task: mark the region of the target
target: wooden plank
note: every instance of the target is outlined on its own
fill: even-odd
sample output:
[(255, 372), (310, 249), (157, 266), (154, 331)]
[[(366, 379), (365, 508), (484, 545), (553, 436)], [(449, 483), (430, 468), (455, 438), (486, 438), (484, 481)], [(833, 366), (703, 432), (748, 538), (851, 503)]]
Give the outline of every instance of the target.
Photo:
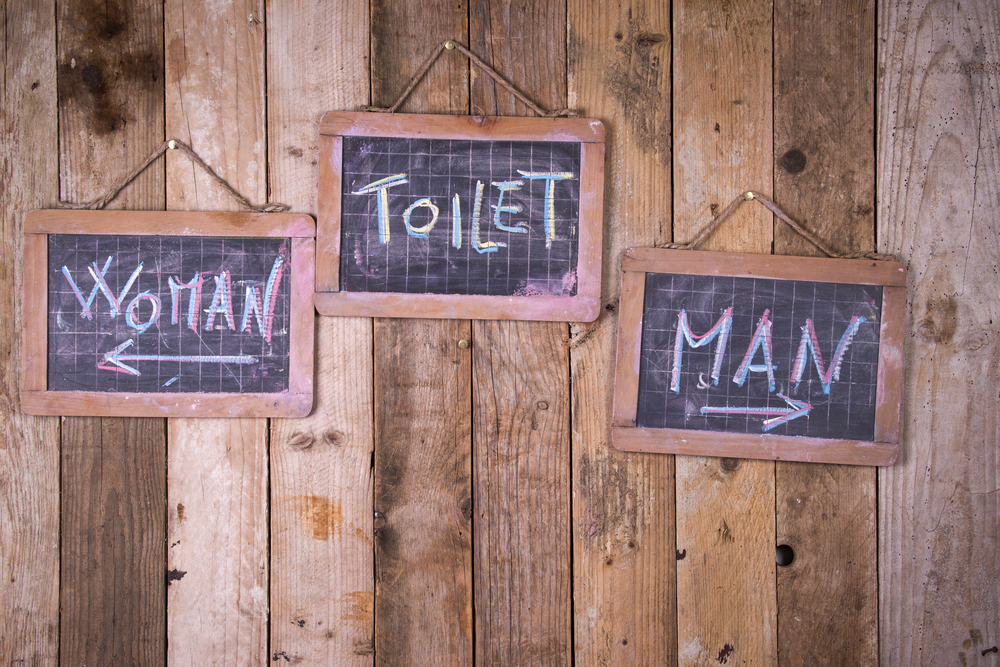
[(998, 587), (1000, 528), (1000, 424), (996, 407), (1000, 388), (1000, 347), (997, 343), (1000, 284), (996, 259), (1000, 253), (1000, 207), (995, 193), (1000, 192), (1000, 92), (995, 83), (1000, 58), (1000, 2), (934, 4), (918, 0), (880, 4), (878, 118), (878, 248), (908, 262), (911, 288), (905, 367), (903, 443), (900, 463), (879, 473), (879, 598), (881, 664), (933, 665), (938, 664), (996, 665), (994, 646), (1000, 645), (1000, 591)]
[[(471, 339), (468, 321), (447, 321), (386, 319), (374, 322), (375, 452), (375, 652), (377, 664), (469, 664), (473, 659), (471, 449), (471, 353), (457, 344)], [(391, 105), (436, 45), (447, 39), (466, 40), (468, 9), (466, 1), (371, 2), (372, 97), (375, 104)], [(466, 113), (468, 97), (468, 66), (466, 60), (448, 51), (428, 73), (401, 109), (411, 112)]]
[[(380, 664), (469, 664), (472, 659), (471, 541), (472, 501), (470, 494), (471, 352), (458, 344), (471, 338), (468, 321), (376, 320), (375, 425), (376, 662)], [(403, 661), (396, 656), (412, 656)]]
[[(162, 663), (166, 649), (163, 633), (165, 606), (165, 539), (164, 530), (165, 420), (157, 419), (136, 420), (69, 418), (62, 423), (62, 536), (60, 660), (63, 664)], [(60, 181), (62, 198), (84, 202), (102, 196), (131, 167), (141, 163), (163, 139), (162, 9), (160, 4), (115, 2), (98, 4), (74, 0), (57, 5)], [(163, 169), (156, 167), (143, 173), (111, 204), (112, 208), (163, 209)]]
[[(268, 576), (268, 425), (265, 419), (214, 420), (180, 419), (170, 421), (168, 449), (168, 607), (167, 611), (168, 665), (190, 664), (209, 656), (219, 665), (257, 665), (267, 662)], [(254, 203), (266, 200), (266, 164), (264, 26), (258, 2), (246, 1), (224, 5), (196, 0), (172, 0), (165, 5), (166, 91), (166, 134), (188, 143), (217, 173)], [(179, 210), (238, 210), (236, 202), (186, 157), (168, 153), (167, 178), (167, 207)]]
[(645, 0), (611, 4), (575, 0), (568, 3), (568, 102), (582, 114), (602, 119), (608, 131), (602, 293), (604, 307), (597, 323), (571, 326), (572, 436), (574, 642), (576, 664), (582, 667), (622, 664), (676, 665), (677, 653), (675, 536), (674, 531), (674, 457), (624, 454), (611, 447), (613, 376), (619, 298), (627, 286), (620, 284), (620, 260), (625, 247), (661, 244), (670, 240), (669, 217), (671, 194), (671, 76), (672, 46), (669, 5)]
[[(767, 0), (733, 4), (695, 1), (674, 4), (674, 90), (685, 92), (674, 105), (674, 241), (688, 240), (739, 192), (760, 187), (768, 193), (772, 170), (772, 4)], [(746, 460), (678, 457), (676, 462), (677, 534), (677, 561), (679, 665), (739, 664), (772, 665), (777, 661), (774, 545), (774, 463)], [(714, 234), (703, 249), (768, 253), (772, 230), (771, 215), (759, 207), (743, 207)]]
[[(163, 493), (166, 463), (164, 457), (149, 455), (163, 452), (163, 427), (161, 419), (69, 418), (64, 423), (62, 461), (63, 474), (61, 599), (63, 627), (60, 651), (62, 664), (146, 664), (163, 659), (164, 565), (163, 520), (166, 500)], [(70, 631), (84, 626), (89, 632)]]
[[(821, 5), (800, 0), (776, 0), (774, 12), (774, 110), (775, 198), (783, 210), (842, 254), (874, 250), (874, 191), (875, 183), (874, 118), (875, 2), (869, 0), (837, 5)], [(876, 494), (876, 469), (855, 466), (809, 465), (781, 462), (775, 469), (776, 543), (792, 546), (795, 557), (790, 565), (777, 568), (779, 665), (878, 665)], [(781, 222), (775, 221), (774, 251), (779, 254), (820, 255), (815, 248)], [(883, 323), (893, 314), (883, 308)]]
[[(316, 404), (310, 416), (300, 420), (271, 420), (271, 596), (270, 651), (272, 664), (291, 663), (306, 665), (372, 666), (374, 657), (374, 589), (373, 526), (372, 325), (369, 319), (318, 317), (317, 326)], [(268, 11), (268, 165), (272, 199), (316, 216), (320, 116), (333, 109), (353, 109), (369, 102), (368, 42), (369, 20), (367, 3), (317, 0), (303, 3), (274, 3)]]
[(0, 383), (0, 599), (5, 600), (0, 611), (0, 653), (9, 664), (57, 665), (59, 633), (59, 496), (58, 423), (55, 419), (32, 417), (21, 413), (18, 394), (25, 388), (24, 379), (18, 380), (22, 352), (20, 295), (25, 283), (19, 258), (23, 217), (29, 209), (54, 203), (58, 196), (58, 171), (55, 14), (52, 2), (8, 2), (0, 6), (0, 129), (0, 267), (0, 358), (4, 359), (4, 379)]
[[(478, 529), (475, 536), (476, 665), (527, 664), (570, 665), (573, 657), (571, 579), (570, 429), (569, 353), (565, 346), (567, 325), (554, 322), (506, 322), (479, 319), (473, 323), (474, 467), (474, 504)], [(514, 7), (481, 1), (470, 3), (470, 48), (540, 105), (554, 109), (566, 107), (566, 11), (564, 3), (519, 3)], [(472, 68), (472, 109), (498, 115), (523, 115), (527, 110), (508, 92), (501, 89), (478, 68)]]

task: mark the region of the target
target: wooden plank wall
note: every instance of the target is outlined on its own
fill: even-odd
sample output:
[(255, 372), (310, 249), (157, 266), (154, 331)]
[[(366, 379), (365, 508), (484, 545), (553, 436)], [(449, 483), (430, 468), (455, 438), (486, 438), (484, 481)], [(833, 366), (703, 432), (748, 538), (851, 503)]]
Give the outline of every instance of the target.
[[(995, 665), (1000, 642), (998, 412), (1000, 392), (1000, 140), (1000, 2), (754, 0), (750, 2), (356, 0), (281, 2), (5, 0), (0, 11), (3, 44), (0, 299), (0, 652), (3, 664), (592, 665)], [(603, 311), (593, 324), (317, 318), (316, 407), (300, 420), (41, 419), (19, 412), (20, 229), (26, 210), (96, 197), (170, 135), (186, 141), (253, 202), (279, 201), (316, 216), (320, 115), (329, 110), (391, 104), (428, 54), (445, 38), (459, 39), (544, 107), (570, 107), (606, 123), (607, 137)], [(910, 266), (903, 442), (899, 464), (885, 469), (627, 454), (610, 449), (609, 426), (620, 254), (624, 248), (686, 241), (733, 197), (750, 188), (764, 192), (842, 252), (889, 251)], [(403, 112), (527, 115), (523, 105), (455, 52), (446, 52), (403, 106)], [(171, 155), (139, 178), (113, 205), (120, 208), (230, 210), (234, 205), (184, 159)], [(753, 203), (710, 238), (705, 248), (804, 255), (816, 252)], [(775, 566), (774, 546), (791, 545), (797, 555), (790, 567)]]

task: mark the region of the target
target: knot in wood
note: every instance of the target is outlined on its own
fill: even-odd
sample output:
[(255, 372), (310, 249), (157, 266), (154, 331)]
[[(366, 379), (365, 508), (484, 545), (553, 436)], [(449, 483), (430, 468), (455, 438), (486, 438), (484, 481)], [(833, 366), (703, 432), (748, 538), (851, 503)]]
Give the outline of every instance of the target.
[(293, 435), (290, 439), (288, 444), (292, 448), (299, 451), (303, 451), (312, 447), (314, 443), (314, 437), (309, 433), (304, 433), (300, 432)]

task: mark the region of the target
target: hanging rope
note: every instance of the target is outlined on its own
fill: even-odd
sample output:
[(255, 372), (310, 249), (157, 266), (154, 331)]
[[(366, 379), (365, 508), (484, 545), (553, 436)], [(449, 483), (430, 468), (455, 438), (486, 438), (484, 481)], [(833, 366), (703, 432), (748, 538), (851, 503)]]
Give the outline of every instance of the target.
[(382, 107), (364, 106), (362, 110), (386, 113), (395, 113), (438, 58), (446, 50), (457, 50), (468, 57), (471, 62), (481, 68), (498, 83), (538, 115), (544, 117), (574, 117), (578, 115), (576, 111), (568, 108), (547, 112), (534, 103), (491, 67), (463, 45), (453, 40), (445, 40), (425, 62), (415, 76), (411, 80), (401, 95), (391, 107)]
[(817, 237), (787, 215), (772, 201), (765, 196), (755, 191), (748, 191), (735, 199), (715, 218), (698, 233), (693, 240), (686, 244), (667, 244), (659, 247), (674, 249), (695, 249), (741, 206), (745, 201), (757, 201), (768, 209), (783, 222), (829, 257), (845, 259), (855, 259), (862, 258), (866, 259), (895, 261), (895, 257), (891, 255), (873, 252), (842, 254), (836, 253)]
[(183, 142), (175, 139), (171, 139), (164, 142), (138, 167), (126, 176), (113, 188), (102, 197), (91, 202), (77, 203), (60, 201), (59, 207), (66, 209), (84, 209), (97, 210), (102, 209), (117, 197), (121, 191), (168, 150), (179, 150), (212, 177), (229, 194), (237, 201), (244, 210), (269, 213), (287, 211), (289, 207), (283, 204), (266, 204), (262, 206), (255, 206), (214, 171), (196, 152)]

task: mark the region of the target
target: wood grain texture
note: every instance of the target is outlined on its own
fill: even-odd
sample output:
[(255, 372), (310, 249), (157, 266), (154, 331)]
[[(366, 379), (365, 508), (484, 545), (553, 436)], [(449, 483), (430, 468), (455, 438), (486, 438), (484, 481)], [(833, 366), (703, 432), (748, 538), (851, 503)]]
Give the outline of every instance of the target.
[[(268, 425), (265, 419), (212, 420), (178, 419), (169, 423), (167, 496), (168, 566), (167, 665), (181, 665), (210, 656), (216, 665), (256, 665), (267, 661), (268, 604)], [(166, 131), (189, 144), (216, 172), (253, 203), (266, 200), (266, 162), (264, 26), (259, 4), (251, 0), (222, 5), (205, 0), (172, 0), (165, 5), (166, 89)], [(184, 156), (167, 154), (167, 202), (170, 209), (238, 210), (238, 205)]]
[(625, 664), (676, 665), (677, 654), (675, 537), (674, 532), (674, 457), (668, 456), (630, 455), (612, 449), (611, 430), (616, 328), (620, 310), (620, 260), (625, 247), (661, 244), (670, 240), (671, 160), (671, 41), (669, 8), (661, 3), (640, 1), (616, 5), (575, 1), (568, 3), (568, 105), (584, 115), (601, 119), (607, 127), (602, 296), (604, 307), (596, 323), (572, 326), (572, 437), (574, 641), (577, 666)]
[(11, 664), (55, 665), (58, 657), (59, 629), (59, 494), (58, 423), (56, 419), (31, 417), (21, 413), (19, 396), (24, 386), (19, 376), (22, 352), (20, 340), (23, 275), (20, 257), (23, 218), (29, 209), (53, 204), (58, 196), (58, 171), (55, 14), (52, 2), (11, 2), (0, 5), (0, 198), (0, 359), (4, 360), (0, 368), (0, 600), (0, 655)]
[(471, 429), (470, 400), (471, 351), (459, 347), (459, 341), (471, 338), (468, 321), (375, 320), (375, 338), (378, 351), (375, 364), (376, 430), (375, 452), (376, 660), (378, 664), (469, 664), (472, 659), (472, 573)]
[[(424, 63), (444, 40), (453, 39), (465, 42), (468, 37), (469, 0), (435, 0), (413, 1), (370, 0), (371, 30), (370, 36), (372, 105), (383, 107), (392, 106)], [(456, 51), (449, 51), (441, 55), (398, 111), (413, 113), (468, 114), (469, 94), (469, 61)]]
[[(458, 347), (458, 341), (472, 338), (468, 321), (377, 319), (374, 328), (375, 465), (374, 478), (375, 540), (375, 661), (381, 665), (425, 664), (432, 665), (470, 664), (473, 659), (473, 599), (471, 389), (471, 352)], [(420, 65), (444, 39), (466, 40), (469, 8), (465, 2), (380, 1), (371, 3), (372, 97), (374, 104), (391, 105)], [(450, 51), (437, 62), (403, 106), (404, 111), (427, 113), (466, 113), (468, 100), (468, 63)]]
[[(165, 606), (164, 559), (165, 420), (157, 419), (134, 420), (71, 418), (64, 420), (61, 441), (63, 465), (62, 488), (62, 527), (60, 658), (62, 664), (162, 663), (166, 649), (163, 633)], [(142, 162), (163, 139), (162, 5), (151, 2), (116, 2), (96, 4), (85, 0), (57, 3), (60, 182), (63, 199), (86, 202), (102, 195), (120, 179), (124, 170)], [(153, 167), (140, 176), (111, 204), (112, 208), (163, 209), (163, 170)]]
[[(573, 656), (571, 578), (570, 419), (569, 354), (564, 344), (569, 330), (564, 323), (478, 321), (473, 322), (474, 470), (474, 505), (477, 518), (476, 549), (476, 665), (527, 664), (570, 665)], [(558, 109), (566, 105), (565, 10), (564, 3), (528, 2), (491, 3), (478, 0), (470, 4), (470, 44), (475, 52), (543, 108)], [(475, 67), (471, 101), (473, 109), (494, 110), (502, 116), (524, 113), (511, 93), (498, 89)]]
[(164, 562), (163, 523), (165, 515), (163, 437), (163, 420), (157, 419), (65, 419), (62, 434), (62, 536), (61, 599), (62, 617), (61, 664), (148, 664), (164, 660)]
[[(762, 1), (731, 3), (691, 0), (676, 3), (673, 8), (674, 51), (673, 88), (678, 93), (673, 100), (674, 151), (673, 155), (674, 205), (673, 243), (687, 243), (738, 194), (751, 189), (768, 195), (772, 188), (772, 3)], [(772, 215), (760, 207), (742, 207), (698, 249), (768, 253), (772, 238)]]
[(537, 323), (500, 324), (475, 321), (473, 359), (475, 465), (474, 500), (476, 523), (476, 665), (568, 665), (572, 662), (569, 492), (567, 475), (569, 466), (569, 394), (566, 378), (553, 370), (568, 363), (568, 353), (561, 341), (539, 337)]
[[(801, 0), (778, 0), (775, 4), (774, 53), (774, 196), (785, 212), (842, 254), (874, 250), (874, 192), (875, 184), (874, 117), (875, 6), (872, 0), (830, 6)], [(875, 468), (778, 462), (775, 469), (776, 543), (792, 546), (796, 557), (789, 566), (777, 568), (779, 665), (878, 665), (876, 493)], [(774, 250), (776, 254), (817, 255), (818, 251), (785, 225), (775, 221)]]
[[(772, 169), (772, 4), (767, 0), (746, 3), (682, 2), (674, 5), (674, 91), (681, 91), (674, 104), (674, 239), (684, 243), (738, 192), (763, 186), (769, 192)], [(677, 537), (677, 576), (679, 665), (743, 664), (774, 665), (777, 661), (774, 541), (774, 463), (746, 460), (678, 457), (676, 463)], [(770, 213), (743, 207), (710, 238), (703, 249), (768, 253), (773, 223)]]
[[(372, 324), (370, 319), (317, 317), (316, 404), (310, 416), (301, 420), (271, 420), (271, 595), (270, 654), (272, 664), (296, 661), (303, 665), (372, 666), (374, 657), (373, 467)], [(368, 42), (369, 18), (367, 3), (314, 1), (307, 3), (272, 3), (268, 15), (268, 164), (272, 198), (315, 216), (318, 210), (316, 189), (319, 153), (319, 118), (332, 109), (354, 109), (369, 102)]]
[(997, 584), (1000, 519), (1000, 421), (996, 407), (1000, 388), (1000, 311), (998, 263), (1000, 256), (1000, 178), (1000, 92), (996, 84), (1000, 51), (1000, 5), (996, 1), (973, 3), (881, 2), (879, 12), (878, 249), (896, 254), (909, 265), (910, 291), (900, 463), (879, 473), (880, 647), (882, 664), (933, 665), (937, 664), (996, 665), (997, 654), (982, 652), (1000, 644), (1000, 589)]
[(174, 419), (169, 421), (167, 511), (167, 619), (168, 665), (195, 665), (209, 657), (214, 665), (259, 665), (267, 663), (268, 558), (267, 453), (267, 419)]

